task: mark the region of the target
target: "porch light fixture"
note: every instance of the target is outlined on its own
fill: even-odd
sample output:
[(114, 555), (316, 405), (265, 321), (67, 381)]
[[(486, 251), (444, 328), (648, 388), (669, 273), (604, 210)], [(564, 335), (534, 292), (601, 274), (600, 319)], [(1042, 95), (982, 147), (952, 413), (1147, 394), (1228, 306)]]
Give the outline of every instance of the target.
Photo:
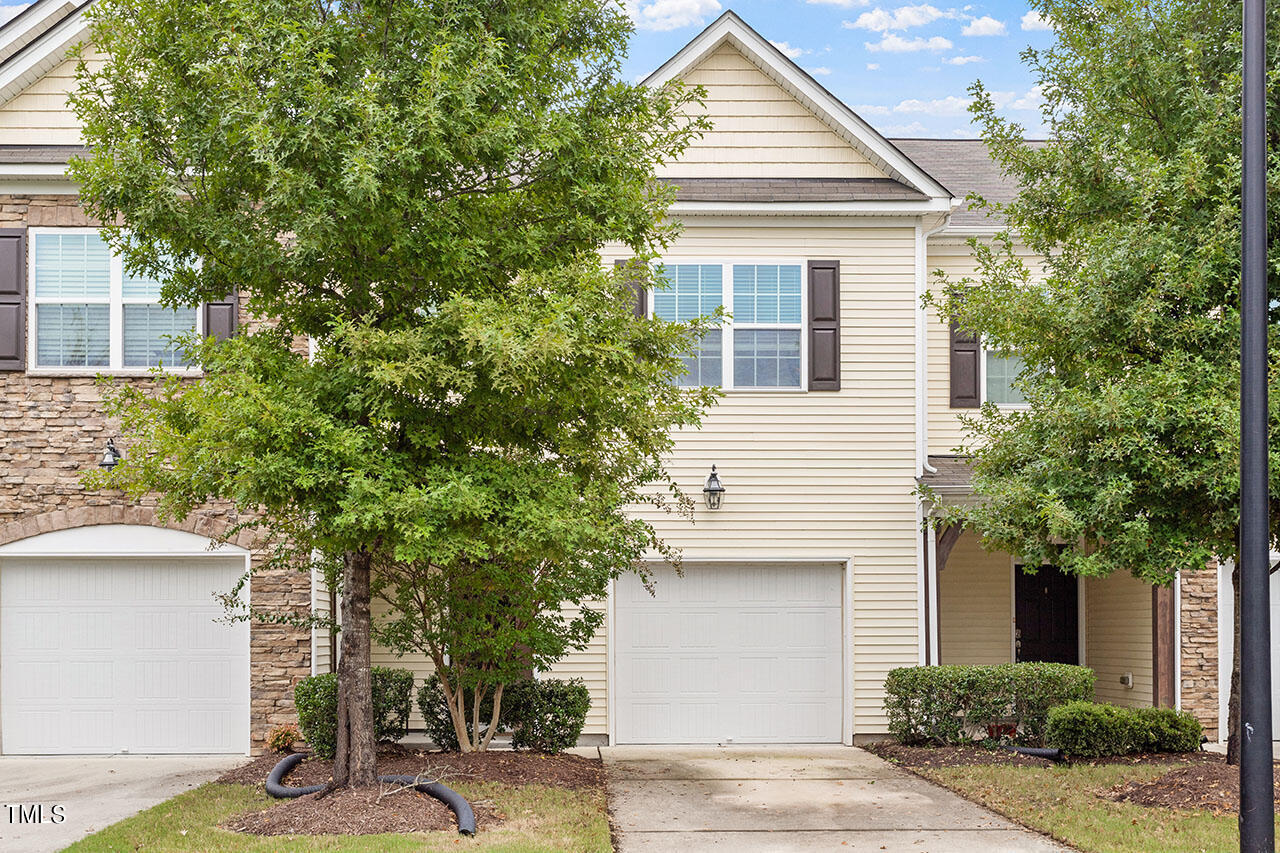
[(721, 506), (725, 490), (716, 471), (716, 467), (713, 463), (711, 473), (707, 476), (703, 492), (706, 505), (710, 510), (718, 510)]
[(115, 447), (113, 439), (108, 439), (99, 467), (108, 470), (108, 471), (115, 467), (118, 462), (123, 459), (123, 454)]

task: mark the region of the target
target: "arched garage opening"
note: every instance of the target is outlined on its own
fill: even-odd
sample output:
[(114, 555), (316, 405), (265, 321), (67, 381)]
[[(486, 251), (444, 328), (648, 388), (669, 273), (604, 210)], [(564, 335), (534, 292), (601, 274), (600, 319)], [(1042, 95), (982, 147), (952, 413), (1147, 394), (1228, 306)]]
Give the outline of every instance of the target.
[(228, 624), (216, 594), (229, 592), (248, 568), (249, 551), (229, 544), (211, 550), (209, 538), (188, 532), (145, 525), (101, 524), (42, 533), (0, 546), (0, 751), (6, 754), (245, 753), (249, 747), (249, 624)]

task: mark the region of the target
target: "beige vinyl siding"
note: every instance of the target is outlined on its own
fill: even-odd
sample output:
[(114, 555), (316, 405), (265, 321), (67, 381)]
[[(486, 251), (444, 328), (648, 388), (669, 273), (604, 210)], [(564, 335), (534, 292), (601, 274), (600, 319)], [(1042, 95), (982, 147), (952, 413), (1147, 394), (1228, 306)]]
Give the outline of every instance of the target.
[[(841, 392), (729, 392), (705, 418), (702, 428), (679, 431), (669, 468), (680, 487), (697, 501), (694, 522), (656, 512), (647, 514), (667, 542), (682, 549), (686, 560), (801, 561), (852, 561), (853, 638), (851, 646), (855, 735), (884, 732), (883, 679), (890, 668), (917, 663), (917, 559), (919, 535), (914, 498), (914, 230), (909, 227), (859, 227), (858, 222), (799, 221), (770, 217), (707, 226), (692, 219), (665, 258), (710, 261), (839, 259), (841, 263)], [(701, 502), (701, 488), (712, 463), (717, 465), (727, 491), (722, 509), (711, 513)], [(607, 263), (626, 254), (617, 248), (606, 253)]]
[(940, 662), (945, 664), (990, 665), (1012, 662), (1012, 622), (1013, 618), (1012, 563), (1008, 553), (988, 553), (980, 548), (977, 535), (965, 531), (952, 550), (946, 565), (938, 574), (938, 613)]
[(707, 91), (704, 110), (694, 110), (709, 115), (715, 129), (693, 142), (677, 163), (662, 167), (658, 174), (668, 177), (815, 177), (882, 178), (886, 175), (730, 45), (723, 45), (684, 76), (689, 85), (702, 85)]
[[(432, 663), (425, 655), (413, 654), (401, 656), (375, 642), (371, 651), (371, 665), (410, 670), (414, 676), (414, 687), (409, 725), (411, 730), (421, 730), (425, 724), (417, 705), (417, 689), (434, 670)], [(372, 604), (372, 617), (375, 625), (384, 620), (390, 611), (390, 606), (384, 601), (375, 598)]]
[[(330, 631), (321, 627), (313, 627), (312, 632), (313, 636), (312, 651), (313, 655), (312, 670), (314, 674), (321, 674), (336, 670), (336, 661), (330, 653)], [(311, 575), (312, 582), (311, 587), (312, 592), (311, 601), (312, 612), (317, 616), (328, 617), (330, 613), (329, 593), (322, 574), (313, 571)]]
[[(608, 629), (606, 620), (601, 625), (586, 648), (578, 653), (573, 651), (540, 675), (549, 678), (567, 679), (582, 678), (590, 693), (591, 703), (583, 733), (593, 735), (604, 735), (608, 733), (608, 720), (607, 647)], [(590, 606), (607, 611), (607, 602), (601, 601)], [(576, 608), (570, 607), (565, 609), (568, 615), (576, 614)]]
[[(928, 454), (951, 454), (968, 442), (959, 417), (964, 414), (975, 415), (976, 409), (951, 409), (950, 404), (950, 327), (941, 320), (936, 308), (930, 306), (926, 311), (927, 365)], [(934, 273), (940, 270), (952, 281), (979, 277), (978, 266), (965, 239), (938, 235), (928, 241), (926, 268), (929, 277), (927, 285), (931, 291), (940, 292), (940, 284)], [(1022, 256), (1031, 269), (1033, 279), (1041, 274), (1035, 255), (1022, 250)]]
[[(1125, 573), (1116, 573), (1104, 579), (1090, 578), (1085, 580), (1085, 609), (1086, 664), (1095, 670), (1097, 677), (1095, 693), (1097, 701), (1129, 706), (1148, 706), (1152, 704), (1152, 638), (1151, 585)], [(1134, 687), (1130, 690), (1119, 682), (1125, 672), (1133, 673)]]
[[(82, 142), (80, 121), (66, 101), (66, 95), (76, 87), (75, 73), (77, 61), (69, 59), (59, 64), (27, 88), (0, 107), (0, 138), (7, 144), (34, 145), (76, 145)], [(102, 57), (93, 47), (86, 47), (84, 57), (91, 67), (100, 67)]]

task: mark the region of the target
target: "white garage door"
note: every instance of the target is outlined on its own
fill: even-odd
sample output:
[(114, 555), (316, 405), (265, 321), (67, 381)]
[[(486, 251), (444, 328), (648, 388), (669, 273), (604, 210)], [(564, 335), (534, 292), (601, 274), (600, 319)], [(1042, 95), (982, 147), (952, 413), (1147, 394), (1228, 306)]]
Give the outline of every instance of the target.
[(248, 745), (248, 625), (214, 622), (224, 613), (212, 594), (230, 591), (244, 569), (244, 559), (207, 557), (158, 559), (59, 558), (5, 559), (0, 566), (0, 749), (9, 754), (162, 753), (244, 753)]
[(614, 641), (616, 733), (619, 743), (836, 743), (842, 738), (842, 571), (839, 565), (746, 565), (686, 565), (683, 579), (669, 570), (659, 571), (653, 598), (634, 575), (623, 576), (616, 585)]

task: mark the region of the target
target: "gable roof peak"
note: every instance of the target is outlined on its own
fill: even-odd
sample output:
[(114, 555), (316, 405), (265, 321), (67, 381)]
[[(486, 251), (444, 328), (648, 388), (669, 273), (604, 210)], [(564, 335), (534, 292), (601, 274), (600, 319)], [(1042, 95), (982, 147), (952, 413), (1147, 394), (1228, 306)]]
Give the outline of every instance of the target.
[(749, 25), (729, 8), (643, 81), (645, 85), (658, 86), (686, 74), (723, 45), (727, 43), (886, 174), (931, 198), (954, 198), (945, 187)]

